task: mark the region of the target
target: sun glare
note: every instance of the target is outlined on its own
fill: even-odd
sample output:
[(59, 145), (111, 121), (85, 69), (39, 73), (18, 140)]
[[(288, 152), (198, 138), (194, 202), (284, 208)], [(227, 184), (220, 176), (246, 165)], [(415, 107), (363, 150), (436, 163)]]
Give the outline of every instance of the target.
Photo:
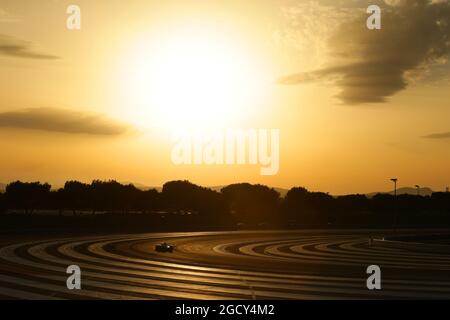
[(172, 128), (205, 128), (229, 125), (250, 116), (260, 104), (269, 81), (257, 56), (249, 47), (227, 34), (199, 29), (173, 32), (157, 38), (147, 37), (136, 42), (125, 64), (125, 74), (122, 78), (121, 93), (123, 103), (126, 103), (126, 115), (132, 121), (141, 126), (162, 126)]

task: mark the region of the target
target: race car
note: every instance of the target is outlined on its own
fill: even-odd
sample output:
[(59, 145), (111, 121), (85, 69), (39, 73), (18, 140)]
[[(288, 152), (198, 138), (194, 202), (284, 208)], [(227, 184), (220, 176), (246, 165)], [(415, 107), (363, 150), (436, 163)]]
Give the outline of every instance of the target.
[(155, 250), (158, 252), (173, 252), (174, 246), (167, 244), (169, 243), (164, 242), (160, 244), (158, 244), (155, 246)]

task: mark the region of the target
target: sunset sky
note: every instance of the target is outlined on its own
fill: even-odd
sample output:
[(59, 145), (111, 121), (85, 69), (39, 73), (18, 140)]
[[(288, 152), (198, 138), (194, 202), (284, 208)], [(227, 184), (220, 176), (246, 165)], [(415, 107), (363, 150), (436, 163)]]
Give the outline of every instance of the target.
[[(168, 180), (185, 179), (206, 186), (223, 185), (243, 181), (281, 187), (303, 186), (336, 194), (392, 190), (391, 177), (399, 177), (399, 186), (426, 186), (438, 191), (450, 185), (450, 7), (449, 0), (319, 0), (315, 1), (301, 0), (152, 0), (0, 0), (0, 182), (5, 183), (18, 179), (26, 181), (47, 181), (57, 186), (70, 179), (82, 180), (107, 179), (158, 186)], [(172, 131), (183, 126), (191, 128), (272, 128), (280, 130), (280, 165), (278, 175), (260, 176), (259, 165), (176, 165), (171, 162)], [(382, 9), (382, 30), (367, 30), (368, 4), (378, 4)], [(66, 9), (72, 3), (81, 8), (81, 30), (68, 30)]]

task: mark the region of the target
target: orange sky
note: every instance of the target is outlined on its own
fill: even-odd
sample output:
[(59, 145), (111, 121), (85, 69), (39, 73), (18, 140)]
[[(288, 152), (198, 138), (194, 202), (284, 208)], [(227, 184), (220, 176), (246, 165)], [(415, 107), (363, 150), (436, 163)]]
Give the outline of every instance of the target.
[[(0, 0), (0, 182), (5, 183), (16, 179), (47, 181), (57, 186), (69, 179), (88, 181), (96, 178), (135, 182), (154, 187), (173, 179), (188, 179), (199, 184), (212, 186), (244, 181), (280, 187), (302, 186), (335, 194), (388, 190), (392, 188), (389, 178), (398, 177), (400, 186), (420, 185), (443, 191), (450, 182), (450, 106), (448, 45), (450, 9), (449, 1), (370, 1), (382, 7), (382, 29), (369, 31), (365, 25), (367, 1), (294, 1), (290, 0), (244, 1), (184, 1)], [(203, 130), (236, 128), (278, 129), (280, 133), (279, 169), (276, 175), (261, 176), (260, 165), (176, 165), (171, 160), (172, 132), (181, 126)], [(66, 29), (67, 5), (76, 3), (81, 8), (81, 30)]]

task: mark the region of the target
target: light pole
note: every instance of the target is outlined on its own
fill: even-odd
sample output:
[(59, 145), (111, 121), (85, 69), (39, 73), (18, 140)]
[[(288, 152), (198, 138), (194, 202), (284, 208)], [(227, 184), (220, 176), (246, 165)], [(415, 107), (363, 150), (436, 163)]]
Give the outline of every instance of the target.
[(395, 206), (394, 217), (393, 234), (397, 233), (396, 232), (397, 218), (397, 183), (398, 179), (396, 178), (392, 178), (390, 179), (393, 183), (394, 181), (394, 198)]
[(397, 191), (397, 183), (398, 179), (396, 178), (392, 178), (390, 179), (393, 183), (394, 181), (394, 195), (396, 198), (397, 193), (396, 195)]
[(415, 186), (417, 189), (417, 196), (420, 196), (420, 186), (419, 185), (415, 185)]

